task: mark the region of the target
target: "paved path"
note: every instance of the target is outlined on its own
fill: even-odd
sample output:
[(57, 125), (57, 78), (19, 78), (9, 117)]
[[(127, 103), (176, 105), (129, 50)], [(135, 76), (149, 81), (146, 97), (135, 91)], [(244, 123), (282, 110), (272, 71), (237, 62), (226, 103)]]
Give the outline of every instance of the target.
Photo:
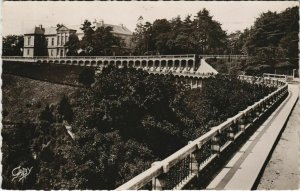
[[(272, 114), (263, 124), (250, 138), (245, 144), (226, 165), (221, 171), (209, 185), (206, 189), (211, 189), (248, 190), (252, 189), (272, 149), (276, 142), (276, 140), (282, 129), (299, 95), (299, 89), (297, 85), (289, 85), (289, 89), (290, 93), (288, 97)], [(293, 151), (295, 152), (299, 150)]]
[(286, 127), (267, 165), (259, 182), (257, 189), (274, 189), (278, 190), (289, 189), (300, 189), (300, 184), (299, 180), (300, 176), (299, 162), (300, 158), (300, 99), (296, 105), (289, 119)]

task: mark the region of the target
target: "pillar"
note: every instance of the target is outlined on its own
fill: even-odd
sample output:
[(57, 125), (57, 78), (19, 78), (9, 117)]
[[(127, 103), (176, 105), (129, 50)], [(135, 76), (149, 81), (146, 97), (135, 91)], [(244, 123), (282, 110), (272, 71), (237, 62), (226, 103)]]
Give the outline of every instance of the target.
[[(152, 190), (164, 190), (166, 186), (167, 181), (166, 183), (166, 181), (165, 174), (162, 174), (157, 177), (152, 179)], [(153, 165), (151, 166), (154, 166), (158, 164), (159, 164), (159, 162), (155, 162), (151, 164)]]

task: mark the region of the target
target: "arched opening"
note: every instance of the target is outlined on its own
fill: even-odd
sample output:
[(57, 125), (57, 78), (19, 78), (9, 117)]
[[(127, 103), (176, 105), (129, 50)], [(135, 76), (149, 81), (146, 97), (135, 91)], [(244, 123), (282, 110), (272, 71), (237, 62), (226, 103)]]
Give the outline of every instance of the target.
[(85, 66), (90, 66), (90, 61), (88, 60), (85, 61)]
[(91, 62), (91, 66), (96, 66), (96, 61), (94, 60), (92, 61)]
[(72, 65), (77, 65), (78, 64), (77, 60), (73, 60), (75, 61), (72, 61)]
[(125, 60), (121, 62), (121, 66), (124, 67), (129, 67), (129, 64), (127, 60)]
[(99, 66), (103, 64), (101, 60), (98, 60), (97, 62), (97, 66)]
[(71, 60), (67, 60), (66, 63), (68, 65), (72, 65), (72, 64)]
[(107, 67), (109, 63), (110, 62), (106, 60), (104, 61), (103, 62), (103, 67)]
[(120, 68), (122, 65), (120, 60), (116, 61), (116, 67)]
[(148, 62), (148, 67), (150, 71), (153, 71), (154, 67), (153, 69), (153, 62), (154, 61), (150, 60)]
[(186, 60), (182, 60), (181, 63), (180, 71), (186, 71), (187, 67), (186, 68), (187, 64), (187, 61)]
[(146, 70), (148, 70), (147, 63), (147, 61), (146, 60), (142, 60), (141, 64), (143, 69)]
[(57, 60), (54, 61), (55, 64), (59, 64), (59, 61)]
[(51, 60), (50, 59), (49, 64), (53, 64), (53, 61)]
[(180, 61), (179, 60), (175, 60), (174, 65), (174, 66), (173, 70), (177, 72), (181, 71), (180, 70), (179, 66), (180, 68)]
[[(128, 67), (134, 67), (134, 61), (130, 60), (129, 62), (128, 60)], [(126, 60), (126, 62), (127, 62), (127, 61)]]
[(155, 71), (159, 72), (160, 70), (160, 61), (159, 60), (155, 60), (154, 63), (154, 67)]
[(134, 67), (139, 69), (140, 67), (141, 69), (141, 65), (140, 61), (135, 61), (134, 66)]
[(161, 63), (161, 67), (160, 67), (162, 72), (166, 72), (167, 70), (167, 61), (166, 60), (162, 60)]
[(193, 72), (194, 72), (194, 68), (193, 67), (194, 61), (192, 60), (188, 60), (188, 71)]
[(109, 61), (109, 64), (115, 66), (116, 66), (116, 62), (114, 60), (110, 60), (112, 61)]

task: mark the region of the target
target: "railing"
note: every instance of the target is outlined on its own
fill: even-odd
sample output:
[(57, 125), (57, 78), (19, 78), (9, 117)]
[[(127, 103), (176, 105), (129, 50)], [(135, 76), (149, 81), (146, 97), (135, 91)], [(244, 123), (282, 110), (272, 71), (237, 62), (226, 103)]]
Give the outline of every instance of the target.
[(266, 78), (270, 78), (281, 79), (286, 81), (287, 79), (287, 75), (273, 74), (267, 73), (263, 73), (263, 77)]
[(207, 55), (201, 54), (203, 55), (199, 55), (200, 57), (207, 58), (247, 58), (250, 56), (246, 55)]
[(169, 189), (181, 189), (188, 184), (191, 180), (202, 172), (204, 168), (213, 162), (220, 154), (225, 152), (225, 149), (232, 145), (247, 129), (252, 127), (252, 124), (264, 114), (275, 104), (279, 103), (288, 93), (288, 85), (283, 81), (247, 76), (239, 76), (239, 80), (245, 80), (251, 83), (262, 83), (278, 87), (278, 89), (246, 109), (240, 112), (236, 115), (217, 126), (210, 129), (210, 131), (193, 141), (170, 156), (163, 160), (153, 163), (152, 167), (138, 175), (129, 181), (115, 189), (118, 190), (154, 189), (156, 190)]
[(12, 56), (3, 56), (2, 59), (5, 60), (9, 60), (20, 59), (29, 60), (54, 59), (59, 59), (57, 60), (66, 59), (83, 59), (106, 60), (127, 60), (134, 59), (132, 60), (141, 59), (185, 59), (195, 59), (195, 55), (193, 54), (187, 54), (183, 55), (159, 55), (139, 56), (74, 56), (58, 57), (60, 56), (54, 57), (38, 56), (32, 57)]

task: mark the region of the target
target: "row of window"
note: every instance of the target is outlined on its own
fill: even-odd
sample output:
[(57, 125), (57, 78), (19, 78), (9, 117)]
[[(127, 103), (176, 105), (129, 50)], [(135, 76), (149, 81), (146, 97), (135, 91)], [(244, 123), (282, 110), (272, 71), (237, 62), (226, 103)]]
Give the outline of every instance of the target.
[[(68, 40), (68, 36), (64, 37), (63, 35), (61, 39), (59, 35), (57, 38), (57, 45), (61, 45), (59, 44), (64, 45)], [(54, 42), (55, 38), (54, 37), (52, 38), (47, 38), (47, 45), (49, 45), (49, 39), (51, 39), (51, 46), (54, 46)], [(27, 39), (27, 44), (30, 45), (31, 43), (31, 38), (29, 35)]]
[[(57, 36), (57, 45), (61, 45), (59, 44), (64, 45), (68, 40), (68, 36), (64, 36), (66, 37), (62, 36), (60, 39), (60, 36)], [(55, 46), (54, 45), (55, 38), (54, 37), (52, 38), (47, 38), (47, 45), (49, 45), (49, 39), (51, 39), (51, 46)]]

